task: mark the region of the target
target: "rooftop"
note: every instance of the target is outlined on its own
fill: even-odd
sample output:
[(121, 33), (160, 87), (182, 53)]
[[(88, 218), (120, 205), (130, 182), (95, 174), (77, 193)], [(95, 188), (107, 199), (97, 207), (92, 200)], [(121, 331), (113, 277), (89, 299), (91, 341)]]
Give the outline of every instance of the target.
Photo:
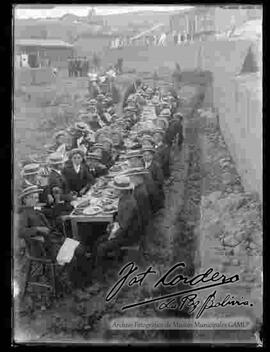
[(15, 45), (18, 46), (35, 46), (54, 47), (67, 47), (72, 48), (73, 46), (73, 45), (58, 39), (18, 39), (16, 40), (15, 41)]

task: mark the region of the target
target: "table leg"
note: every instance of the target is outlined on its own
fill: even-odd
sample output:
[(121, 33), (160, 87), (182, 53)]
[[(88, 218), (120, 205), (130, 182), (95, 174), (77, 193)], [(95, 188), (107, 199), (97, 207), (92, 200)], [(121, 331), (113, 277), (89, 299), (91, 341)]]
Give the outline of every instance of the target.
[(71, 222), (72, 231), (73, 237), (75, 240), (79, 240), (78, 237), (78, 225), (76, 219), (72, 219)]

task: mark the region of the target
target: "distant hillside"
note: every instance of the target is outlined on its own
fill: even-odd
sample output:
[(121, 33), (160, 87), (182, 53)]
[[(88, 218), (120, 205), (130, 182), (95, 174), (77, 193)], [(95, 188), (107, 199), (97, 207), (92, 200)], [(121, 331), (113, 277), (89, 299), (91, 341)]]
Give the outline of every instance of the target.
[(137, 12), (122, 14), (117, 14), (104, 16), (104, 21), (109, 25), (107, 26), (120, 27), (125, 27), (132, 23), (140, 24), (141, 23), (149, 23), (149, 25), (155, 24), (160, 22), (166, 24), (164, 25), (169, 25), (169, 21), (170, 15), (174, 14), (171, 12), (154, 12), (146, 11), (144, 12)]

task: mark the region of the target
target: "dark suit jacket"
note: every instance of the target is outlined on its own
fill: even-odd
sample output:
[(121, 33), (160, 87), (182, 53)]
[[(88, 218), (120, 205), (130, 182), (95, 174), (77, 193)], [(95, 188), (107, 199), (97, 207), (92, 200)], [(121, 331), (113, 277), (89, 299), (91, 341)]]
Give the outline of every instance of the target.
[(48, 179), (48, 194), (51, 194), (52, 196), (52, 191), (53, 187), (59, 187), (62, 191), (61, 200), (67, 201), (71, 201), (72, 199), (71, 195), (70, 194), (70, 190), (69, 190), (67, 182), (63, 174), (59, 174), (55, 171), (53, 170), (52, 169)]
[(114, 161), (113, 161), (111, 153), (106, 150), (102, 150), (102, 161), (101, 159), (102, 164), (103, 164), (108, 168), (110, 168), (114, 163)]
[[(149, 168), (148, 168), (152, 182), (148, 181), (151, 186), (152, 193), (150, 195), (150, 199), (152, 211), (154, 212), (162, 207), (164, 203), (165, 195), (163, 189), (163, 184), (164, 178), (162, 170), (159, 164), (153, 160)], [(149, 177), (148, 180), (150, 180)]]
[(157, 163), (154, 159), (148, 169), (150, 172), (153, 180), (157, 185), (159, 188), (162, 187), (164, 181), (164, 177), (162, 169), (158, 162)]
[(126, 100), (127, 102), (128, 97), (132, 94), (136, 93), (135, 83), (134, 83), (130, 85), (127, 89), (124, 95), (123, 102), (123, 108), (127, 105)]
[(118, 240), (122, 239), (126, 242), (127, 241), (131, 244), (137, 241), (139, 237), (140, 233), (140, 221), (138, 208), (137, 203), (133, 195), (130, 193), (123, 196), (119, 199), (117, 219), (120, 226), (116, 233), (116, 236)]
[(154, 158), (160, 165), (162, 168), (162, 170), (165, 178), (170, 176), (170, 169), (169, 165), (170, 157), (170, 151), (169, 147), (165, 144), (161, 144), (163, 145), (157, 147), (156, 150), (156, 152)]
[(51, 227), (48, 221), (45, 216), (41, 211), (37, 210), (36, 210), (32, 207), (23, 207), (19, 215), (19, 237), (24, 239), (26, 240), (39, 235), (41, 234), (38, 232), (37, 227), (46, 227), (50, 229), (51, 229)]
[(151, 208), (149, 195), (147, 191), (146, 185), (143, 183), (136, 186), (133, 193), (134, 197), (137, 202), (139, 212), (140, 216), (142, 232), (143, 232), (148, 223), (149, 220), (151, 215)]
[(66, 165), (62, 173), (65, 178), (67, 185), (68, 190), (71, 191), (79, 192), (80, 190), (86, 186), (90, 187), (92, 183), (93, 185), (94, 180), (85, 164), (81, 164), (80, 170), (78, 174), (76, 173), (72, 164), (67, 164), (69, 165)]

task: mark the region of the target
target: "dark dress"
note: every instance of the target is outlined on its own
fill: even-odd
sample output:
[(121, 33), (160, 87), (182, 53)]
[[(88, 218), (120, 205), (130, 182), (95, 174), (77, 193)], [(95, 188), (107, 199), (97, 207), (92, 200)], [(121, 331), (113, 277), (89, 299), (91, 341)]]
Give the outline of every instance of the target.
[(75, 169), (71, 163), (67, 164), (69, 165), (66, 165), (63, 171), (63, 175), (65, 178), (67, 185), (67, 187), (69, 191), (73, 191), (79, 193), (82, 189), (83, 188), (87, 186), (88, 190), (90, 188), (91, 184), (93, 184), (94, 180), (85, 164), (81, 164), (79, 173), (76, 173)]

